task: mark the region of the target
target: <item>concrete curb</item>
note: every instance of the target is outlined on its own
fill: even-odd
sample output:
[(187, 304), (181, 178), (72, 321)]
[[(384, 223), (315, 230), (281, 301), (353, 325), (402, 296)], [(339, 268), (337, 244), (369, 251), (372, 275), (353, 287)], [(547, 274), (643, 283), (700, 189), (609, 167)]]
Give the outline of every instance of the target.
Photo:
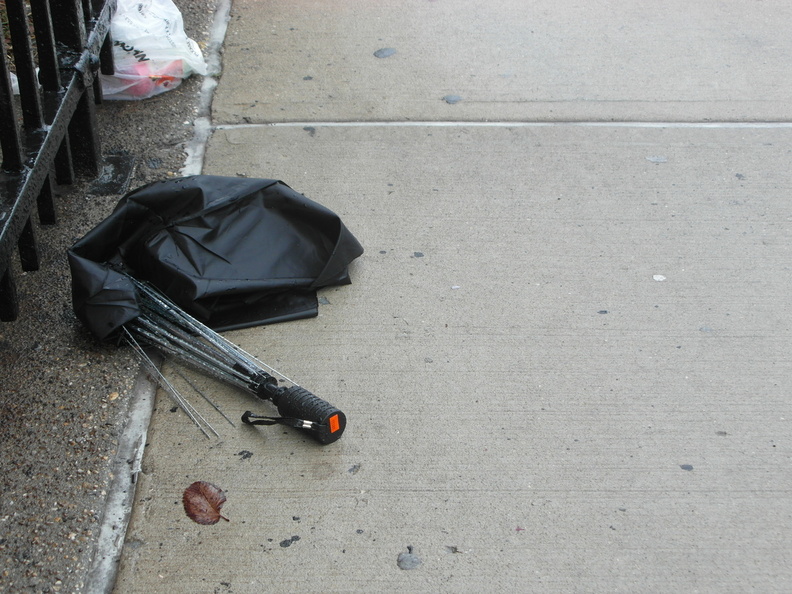
[(141, 470), (141, 465), (149, 424), (153, 410), (157, 386), (145, 372), (141, 371), (136, 380), (129, 406), (128, 418), (119, 440), (118, 450), (112, 466), (113, 479), (108, 494), (93, 562), (86, 581), (86, 593), (95, 594), (111, 592), (114, 585), (126, 533), (132, 510), (138, 474)]
[(230, 0), (219, 0), (216, 7), (207, 53), (208, 74), (204, 78), (202, 86), (198, 115), (194, 122), (194, 136), (185, 148), (186, 154), (185, 163), (180, 172), (182, 176), (197, 175), (202, 173), (205, 150), (212, 131), (211, 120), (211, 105), (222, 69), (221, 53), (230, 17), (231, 4)]

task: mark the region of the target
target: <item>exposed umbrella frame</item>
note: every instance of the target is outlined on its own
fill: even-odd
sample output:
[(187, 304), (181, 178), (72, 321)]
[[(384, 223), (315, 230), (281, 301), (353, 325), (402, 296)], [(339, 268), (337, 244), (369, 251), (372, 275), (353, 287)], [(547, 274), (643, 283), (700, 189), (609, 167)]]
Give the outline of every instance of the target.
[[(187, 313), (150, 285), (126, 275), (137, 291), (140, 314), (124, 324), (122, 337), (141, 356), (149, 369), (156, 366), (146, 359), (142, 346), (153, 346), (166, 356), (174, 358), (208, 375), (275, 405), (281, 417), (258, 416), (247, 410), (241, 420), (247, 424), (282, 424), (303, 430), (323, 445), (338, 441), (346, 428), (346, 417), (342, 411), (276, 371)], [(178, 404), (209, 438), (201, 423), (207, 424), (212, 432), (217, 433), (199, 414), (177, 397)], [(160, 382), (172, 396), (175, 390), (165, 379), (160, 377)], [(276, 375), (293, 384), (288, 387), (279, 385)]]

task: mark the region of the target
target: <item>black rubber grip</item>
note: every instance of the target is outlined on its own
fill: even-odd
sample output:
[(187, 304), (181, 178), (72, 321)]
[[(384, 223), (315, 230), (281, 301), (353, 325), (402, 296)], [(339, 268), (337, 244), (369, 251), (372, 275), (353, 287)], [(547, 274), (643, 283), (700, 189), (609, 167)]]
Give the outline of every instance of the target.
[(308, 432), (322, 444), (329, 444), (339, 439), (343, 433), (346, 425), (346, 418), (343, 412), (332, 405), (303, 388), (298, 386), (287, 388), (281, 388), (278, 392), (277, 398), (274, 402), (279, 412), (283, 417), (294, 418), (312, 422), (315, 426)]

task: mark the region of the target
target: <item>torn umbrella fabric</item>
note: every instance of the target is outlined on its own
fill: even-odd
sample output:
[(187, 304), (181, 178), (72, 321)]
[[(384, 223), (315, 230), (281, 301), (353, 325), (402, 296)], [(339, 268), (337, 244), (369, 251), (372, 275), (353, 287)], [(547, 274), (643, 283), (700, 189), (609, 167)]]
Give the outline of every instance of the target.
[(316, 289), (350, 283), (348, 264), (364, 252), (362, 247), (336, 214), (276, 180), (212, 176), (193, 176), (149, 184), (125, 195), (111, 215), (70, 248), (68, 254), (72, 277), (73, 304), (76, 315), (101, 339), (114, 335), (124, 322), (136, 317), (136, 289), (115, 271), (121, 270), (156, 287), (183, 309), (217, 331), (309, 317), (317, 314)]

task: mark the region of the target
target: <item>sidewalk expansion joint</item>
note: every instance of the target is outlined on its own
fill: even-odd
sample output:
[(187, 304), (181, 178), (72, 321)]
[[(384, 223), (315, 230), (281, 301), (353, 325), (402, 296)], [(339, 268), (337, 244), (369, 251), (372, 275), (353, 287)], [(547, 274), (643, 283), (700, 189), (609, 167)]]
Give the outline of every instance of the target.
[(274, 127), (440, 127), (502, 127), (507, 128), (524, 127), (528, 128), (551, 127), (608, 127), (631, 128), (680, 128), (703, 129), (792, 129), (792, 122), (745, 122), (723, 121), (716, 122), (648, 121), (555, 121), (551, 122), (537, 121), (301, 121), (289, 122), (248, 123), (242, 124), (215, 124), (213, 130), (252, 129)]

